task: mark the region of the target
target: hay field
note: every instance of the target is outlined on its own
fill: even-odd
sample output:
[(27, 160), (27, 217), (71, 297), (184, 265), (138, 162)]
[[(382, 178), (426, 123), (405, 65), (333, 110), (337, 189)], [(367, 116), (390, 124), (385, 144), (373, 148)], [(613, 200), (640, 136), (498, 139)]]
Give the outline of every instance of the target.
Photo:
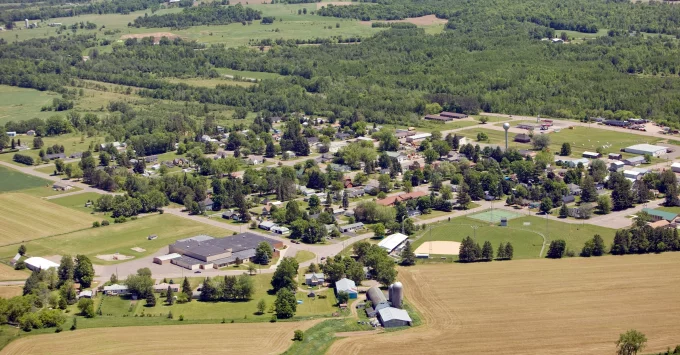
[(0, 246), (34, 239), (51, 235), (55, 235), (90, 227), (96, 219), (87, 214), (54, 204), (36, 197), (18, 193), (0, 194)]
[(12, 267), (6, 264), (0, 263), (0, 281), (12, 281), (25, 280), (30, 275), (30, 271), (24, 270), (16, 270)]
[(430, 265), (399, 269), (399, 278), (404, 284), (405, 297), (421, 312), (424, 325), (413, 329), (374, 336), (341, 339), (335, 342), (329, 350), (330, 354), (368, 354), (372, 353), (413, 354), (413, 349), (421, 349), (430, 354), (450, 354), (453, 349), (459, 354), (613, 354), (619, 334), (633, 328), (646, 334), (648, 341), (645, 353), (659, 352), (680, 343), (680, 323), (676, 317), (680, 312), (678, 297), (680, 290), (680, 253), (667, 253), (658, 255), (641, 255), (618, 257), (525, 260), (476, 264)]
[(17, 296), (21, 296), (23, 293), (23, 287), (21, 286), (0, 286), (0, 298), (8, 299)]
[(305, 330), (319, 321), (315, 321), (266, 323), (193, 325), (131, 327), (86, 329), (70, 332), (23, 337), (9, 344), (0, 354), (11, 354), (15, 355), (28, 354), (70, 355), (75, 353), (86, 354), (168, 354), (167, 352), (189, 354), (280, 354), (292, 344), (293, 331), (297, 329)]

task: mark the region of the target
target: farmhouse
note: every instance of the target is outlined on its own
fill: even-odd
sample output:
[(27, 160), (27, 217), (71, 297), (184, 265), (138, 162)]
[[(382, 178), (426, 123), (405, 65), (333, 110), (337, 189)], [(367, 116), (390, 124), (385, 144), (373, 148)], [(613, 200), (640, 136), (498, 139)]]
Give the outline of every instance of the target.
[(400, 309), (392, 307), (386, 307), (378, 311), (378, 318), (384, 328), (388, 328), (404, 326), (411, 326), (412, 322), (411, 318), (405, 310)]
[(324, 283), (325, 279), (325, 275), (322, 273), (308, 273), (310, 274), (305, 274), (305, 281), (306, 285), (310, 286), (314, 286), (319, 285)]
[(170, 263), (192, 270), (214, 268), (218, 268), (241, 262), (246, 262), (255, 256), (255, 251), (259, 243), (265, 242), (271, 245), (274, 250), (274, 256), (278, 256), (279, 250), (283, 248), (283, 242), (248, 232), (245, 232), (228, 237), (220, 238), (215, 238), (204, 235), (179, 240), (169, 246), (170, 253), (176, 253), (182, 255), (181, 257), (172, 259)]
[(162, 292), (167, 291), (168, 287), (174, 292), (179, 292), (180, 288), (179, 284), (160, 283), (153, 286), (153, 288), (154, 292)]
[(529, 135), (522, 133), (521, 134), (517, 134), (514, 138), (514, 141), (517, 142), (523, 143), (527, 143), (531, 142), (531, 138)]
[(349, 295), (349, 299), (356, 299), (358, 296), (358, 290), (354, 281), (346, 278), (338, 280), (335, 284), (336, 294), (339, 294), (341, 292), (345, 292)]
[(340, 232), (344, 233), (349, 232), (353, 232), (364, 228), (364, 224), (362, 222), (358, 222), (358, 223), (349, 224), (345, 225), (339, 227)]
[(378, 243), (378, 246), (384, 249), (389, 253), (390, 253), (397, 248), (408, 239), (408, 236), (400, 233), (395, 233), (385, 238)]
[(638, 144), (624, 148), (624, 151), (628, 153), (644, 155), (649, 155), (657, 157), (663, 154), (667, 153), (667, 148), (662, 146), (653, 145), (647, 144)]
[(52, 186), (53, 189), (59, 191), (65, 191), (69, 190), (73, 188), (69, 183), (61, 181), (56, 181), (58, 182), (54, 182), (54, 183)]
[(23, 261), (27, 268), (32, 271), (43, 270), (47, 270), (51, 268), (58, 268), (60, 265), (49, 260), (45, 259), (41, 257), (31, 257)]
[(129, 293), (129, 289), (126, 285), (114, 284), (113, 284), (108, 286), (104, 286), (103, 290), (106, 295), (124, 295)]
[(677, 218), (678, 214), (676, 213), (659, 210), (648, 208), (643, 208), (642, 211), (647, 213), (652, 219), (654, 221), (665, 220), (669, 222), (672, 222)]
[(164, 255), (154, 257), (153, 262), (160, 265), (171, 263), (171, 260), (182, 257), (181, 256), (181, 255), (177, 253), (173, 253)]

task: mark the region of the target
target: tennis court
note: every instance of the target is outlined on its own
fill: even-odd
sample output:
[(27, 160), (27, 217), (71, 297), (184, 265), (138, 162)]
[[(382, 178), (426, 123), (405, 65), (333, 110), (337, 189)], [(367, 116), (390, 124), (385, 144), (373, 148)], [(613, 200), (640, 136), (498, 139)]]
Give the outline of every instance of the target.
[(521, 214), (510, 211), (504, 210), (496, 209), (494, 210), (489, 210), (472, 215), (469, 215), (468, 217), (487, 222), (492, 223), (499, 223), (503, 217), (509, 220), (524, 216)]

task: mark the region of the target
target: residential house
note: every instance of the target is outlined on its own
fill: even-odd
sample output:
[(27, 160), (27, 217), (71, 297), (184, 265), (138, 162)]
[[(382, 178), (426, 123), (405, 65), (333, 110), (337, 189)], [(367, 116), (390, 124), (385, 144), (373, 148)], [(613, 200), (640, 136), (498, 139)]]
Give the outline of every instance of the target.
[(642, 211), (647, 213), (652, 219), (654, 221), (665, 220), (671, 222), (672, 222), (677, 218), (678, 214), (673, 212), (664, 211), (655, 209), (647, 208), (643, 208)]
[(364, 190), (366, 193), (373, 194), (378, 192), (379, 188), (379, 183), (377, 180), (373, 179), (371, 180), (369, 180), (364, 186)]
[(427, 193), (423, 191), (414, 191), (410, 193), (404, 193), (399, 195), (387, 197), (387, 198), (377, 201), (378, 205), (389, 206), (393, 206), (397, 201), (404, 202), (412, 199), (416, 199), (423, 196), (427, 196)]
[(265, 158), (262, 156), (255, 155), (251, 155), (246, 160), (248, 165), (258, 165), (264, 163)]
[(407, 155), (402, 152), (400, 152), (386, 151), (385, 153), (388, 157), (396, 159), (399, 163), (401, 163), (408, 159)]
[(306, 285), (311, 286), (322, 285), (325, 281), (325, 275), (322, 273), (308, 273), (310, 274), (305, 274), (305, 281)]
[(333, 171), (340, 172), (349, 172), (353, 169), (347, 165), (341, 164), (337, 164), (333, 163), (331, 164), (331, 168)]
[(362, 222), (358, 222), (356, 223), (339, 226), (339, 230), (341, 233), (354, 232), (356, 231), (364, 228), (364, 224)]
[(31, 136), (35, 136), (36, 134), (35, 130), (28, 130), (26, 133), (26, 135)]
[(144, 157), (145, 162), (148, 163), (154, 163), (158, 161), (158, 155), (152, 155)]
[(569, 194), (572, 195), (579, 195), (581, 194), (581, 190), (580, 186), (572, 183), (570, 184), (568, 184), (567, 187), (569, 190)]
[(282, 226), (275, 226), (270, 229), (271, 232), (282, 235), (287, 235), (291, 233), (289, 229), (289, 228)]
[(335, 138), (339, 139), (340, 140), (346, 140), (352, 137), (351, 136), (351, 135), (347, 133), (341, 132), (339, 132), (335, 134)]
[(108, 286), (104, 286), (103, 290), (106, 295), (125, 295), (129, 293), (129, 289), (126, 285), (114, 284), (113, 284)]
[(153, 290), (158, 293), (167, 291), (169, 287), (175, 293), (180, 291), (180, 285), (178, 284), (160, 283), (153, 286)]
[(202, 210), (207, 211), (212, 210), (213, 206), (213, 200), (209, 198), (207, 198), (199, 203), (200, 207), (201, 205)]
[(270, 230), (274, 227), (278, 226), (277, 225), (275, 222), (271, 221), (262, 221), (258, 226), (258, 228), (269, 231)]

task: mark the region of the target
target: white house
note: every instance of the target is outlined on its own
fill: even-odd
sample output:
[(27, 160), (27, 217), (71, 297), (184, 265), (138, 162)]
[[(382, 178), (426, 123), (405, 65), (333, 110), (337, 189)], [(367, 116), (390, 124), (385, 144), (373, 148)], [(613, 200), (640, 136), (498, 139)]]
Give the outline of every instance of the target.
[(127, 286), (125, 285), (115, 284), (113, 284), (108, 286), (104, 286), (103, 290), (106, 295), (121, 295), (128, 294), (129, 290)]

